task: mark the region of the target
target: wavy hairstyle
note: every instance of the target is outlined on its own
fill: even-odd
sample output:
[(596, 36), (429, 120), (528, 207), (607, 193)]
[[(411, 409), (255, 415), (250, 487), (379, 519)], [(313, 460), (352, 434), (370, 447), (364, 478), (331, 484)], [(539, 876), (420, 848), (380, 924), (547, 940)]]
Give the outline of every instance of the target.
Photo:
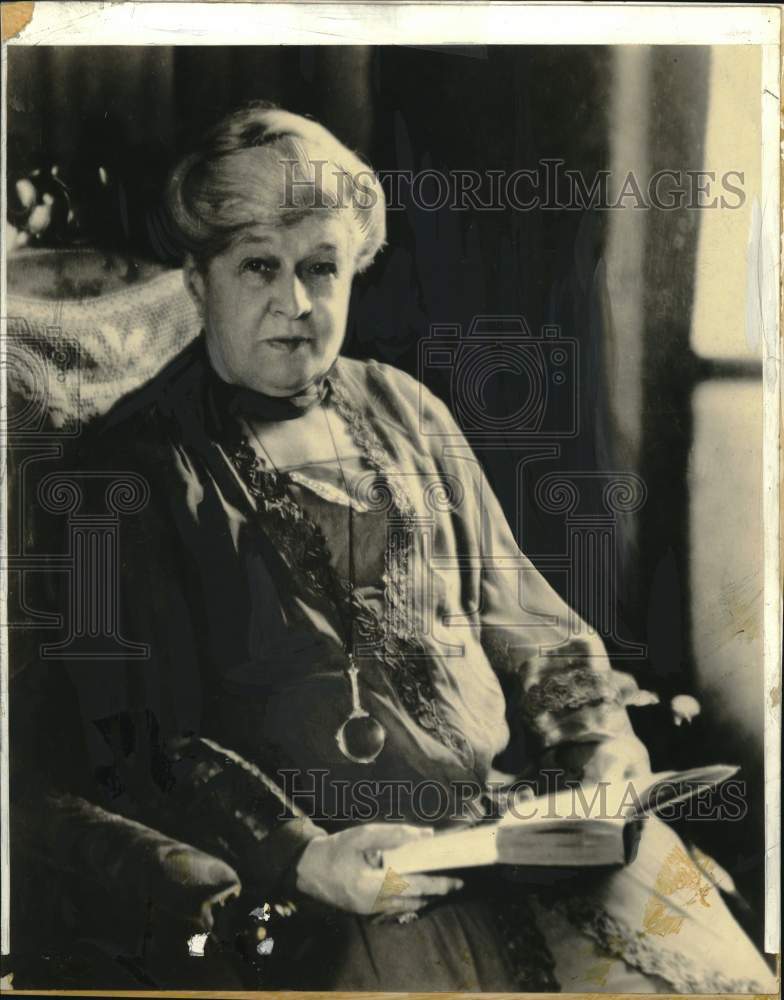
[(169, 177), (166, 192), (166, 205), (172, 233), (180, 254), (191, 254), (200, 265), (227, 248), (240, 230), (257, 222), (280, 227), (294, 224), (311, 212), (345, 212), (354, 236), (355, 271), (366, 269), (385, 242), (385, 196), (374, 171), (318, 122), (286, 111), (266, 102), (254, 102), (227, 115), (207, 132), (198, 147), (179, 161)]

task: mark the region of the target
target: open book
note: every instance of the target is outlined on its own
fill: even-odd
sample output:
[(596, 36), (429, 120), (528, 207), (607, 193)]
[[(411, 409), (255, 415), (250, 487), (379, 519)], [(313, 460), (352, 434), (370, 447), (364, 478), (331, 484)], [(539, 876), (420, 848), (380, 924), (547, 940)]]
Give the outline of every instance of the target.
[(400, 874), (436, 871), (499, 864), (560, 868), (622, 866), (634, 859), (644, 817), (714, 787), (737, 773), (737, 767), (724, 764), (678, 772), (660, 772), (645, 786), (638, 788), (631, 783), (623, 788), (602, 785), (566, 789), (550, 795), (536, 797), (512, 805), (501, 819), (435, 835), (430, 839), (417, 839), (383, 853), (383, 867)]

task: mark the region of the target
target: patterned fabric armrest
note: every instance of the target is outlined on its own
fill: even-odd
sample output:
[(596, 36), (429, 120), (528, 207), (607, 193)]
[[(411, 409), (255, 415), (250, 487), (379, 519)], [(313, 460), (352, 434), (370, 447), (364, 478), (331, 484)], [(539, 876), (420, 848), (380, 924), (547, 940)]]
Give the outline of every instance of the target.
[(212, 926), (212, 907), (240, 894), (241, 887), (238, 875), (227, 863), (188, 844), (171, 838), (143, 824), (111, 812), (78, 796), (52, 792), (35, 803), (17, 803), (12, 811), (12, 835), (24, 848), (58, 869), (73, 872), (91, 883), (120, 896), (132, 895), (167, 911), (207, 932)]

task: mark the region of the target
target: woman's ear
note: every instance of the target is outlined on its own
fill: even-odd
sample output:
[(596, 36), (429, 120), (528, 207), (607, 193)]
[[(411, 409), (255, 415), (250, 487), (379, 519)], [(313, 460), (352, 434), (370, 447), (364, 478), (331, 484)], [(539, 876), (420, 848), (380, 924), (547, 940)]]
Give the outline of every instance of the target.
[(183, 280), (189, 295), (196, 306), (200, 317), (204, 320), (204, 306), (206, 294), (205, 279), (203, 268), (198, 264), (193, 256), (189, 254), (185, 259), (183, 265)]

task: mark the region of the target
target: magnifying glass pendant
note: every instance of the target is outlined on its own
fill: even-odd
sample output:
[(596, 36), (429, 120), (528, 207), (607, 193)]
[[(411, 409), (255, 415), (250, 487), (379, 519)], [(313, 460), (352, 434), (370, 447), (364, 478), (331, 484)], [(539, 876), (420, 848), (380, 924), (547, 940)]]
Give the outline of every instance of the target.
[(345, 757), (355, 763), (364, 764), (374, 763), (385, 745), (386, 733), (383, 726), (361, 707), (358, 684), (358, 669), (353, 661), (353, 657), (349, 655), (349, 665), (347, 672), (351, 686), (352, 708), (350, 715), (337, 731), (336, 740), (339, 748)]

